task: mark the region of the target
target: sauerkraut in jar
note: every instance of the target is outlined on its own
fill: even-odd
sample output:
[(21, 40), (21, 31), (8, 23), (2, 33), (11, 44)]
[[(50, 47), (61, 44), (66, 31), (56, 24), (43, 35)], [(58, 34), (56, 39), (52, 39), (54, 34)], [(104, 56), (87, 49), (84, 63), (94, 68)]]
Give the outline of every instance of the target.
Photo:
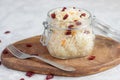
[(44, 25), (45, 29), (41, 39), (41, 43), (45, 46), (47, 46), (48, 50), (52, 56), (56, 57), (57, 58), (64, 59), (68, 59), (73, 58), (86, 56), (92, 52), (94, 46), (94, 42), (95, 36), (92, 31), (91, 16), (91, 14), (87, 11), (86, 10), (73, 7), (65, 7), (63, 8), (57, 8), (52, 10), (48, 12), (48, 17), (46, 22), (44, 22)]

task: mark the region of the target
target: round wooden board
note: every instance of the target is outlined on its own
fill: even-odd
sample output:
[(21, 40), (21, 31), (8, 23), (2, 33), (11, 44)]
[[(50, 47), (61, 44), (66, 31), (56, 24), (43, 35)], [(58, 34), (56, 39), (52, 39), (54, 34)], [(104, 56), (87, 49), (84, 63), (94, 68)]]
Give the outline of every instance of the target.
[[(15, 46), (22, 51), (26, 53), (33, 54), (43, 57), (44, 57), (51, 60), (59, 63), (65, 65), (72, 66), (77, 69), (76, 70), (76, 71), (71, 72), (63, 71), (59, 69), (49, 65), (39, 60), (32, 58), (33, 59), (28, 59), (22, 60), (15, 57), (6, 49), (3, 51), (1, 57), (3, 65), (4, 65), (9, 68), (22, 71), (30, 71), (41, 74), (52, 74), (62, 76), (83, 76), (93, 74), (106, 70), (115, 66), (119, 64), (120, 62), (120, 44), (117, 42), (109, 38), (104, 37), (100, 36), (97, 35), (95, 40), (95, 44), (94, 49), (91, 54), (91, 55), (81, 58), (77, 58), (73, 59), (63, 60), (52, 57), (49, 53), (46, 47), (43, 47), (39, 41), (40, 40), (40, 36), (37, 36), (30, 38), (14, 43)], [(95, 59), (93, 60), (88, 60), (88, 57), (92, 55), (93, 56), (95, 56)], [(33, 46), (31, 47), (26, 47), (26, 44), (29, 44)]]

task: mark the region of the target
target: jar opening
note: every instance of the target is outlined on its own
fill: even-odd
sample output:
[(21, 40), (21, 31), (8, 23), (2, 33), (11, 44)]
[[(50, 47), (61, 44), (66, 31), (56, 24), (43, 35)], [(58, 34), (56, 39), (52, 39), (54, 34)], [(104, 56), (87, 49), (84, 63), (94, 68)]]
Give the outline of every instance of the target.
[[(50, 14), (56, 10), (62, 10), (64, 7), (57, 7), (59, 8), (55, 8), (53, 9), (48, 11), (47, 16), (49, 18), (51, 18), (51, 15)], [(88, 10), (81, 8), (75, 7), (75, 9), (79, 10), (83, 10), (87, 12), (89, 15), (88, 19), (90, 19), (92, 15), (91, 14)], [(66, 7), (67, 8), (69, 9), (72, 8), (74, 9), (74, 7)]]
[(49, 11), (47, 15), (49, 17), (47, 19), (48, 23), (50, 26), (64, 29), (69, 29), (69, 26), (71, 28), (72, 26), (72, 29), (82, 28), (86, 26), (91, 25), (91, 13), (84, 9), (69, 7), (60, 8), (62, 7), (58, 8), (56, 8)]

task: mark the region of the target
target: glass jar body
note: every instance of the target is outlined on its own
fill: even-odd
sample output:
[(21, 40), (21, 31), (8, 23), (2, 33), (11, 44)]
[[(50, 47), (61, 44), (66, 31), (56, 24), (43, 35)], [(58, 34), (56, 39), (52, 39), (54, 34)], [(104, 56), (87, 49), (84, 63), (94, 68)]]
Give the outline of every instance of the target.
[[(50, 37), (50, 39), (48, 43), (47, 47), (51, 55), (58, 58), (63, 59), (67, 59), (71, 58), (82, 57), (87, 55), (90, 54), (94, 46), (94, 40), (95, 36), (92, 32), (92, 29), (87, 27), (88, 28), (77, 30), (71, 30), (71, 32), (68, 31), (67, 33), (67, 30), (60, 30), (52, 29), (53, 32), (52, 33)], [(69, 34), (70, 33), (72, 34)]]
[[(89, 55), (92, 51), (94, 46), (94, 42), (95, 36), (92, 29), (92, 19), (90, 13), (84, 10), (83, 12), (86, 12), (86, 16), (85, 14), (84, 16), (82, 12), (78, 12), (82, 17), (78, 15), (75, 9), (75, 11), (76, 13), (70, 11), (74, 9), (69, 10), (68, 8), (69, 16), (69, 17), (63, 14), (64, 12), (60, 12), (61, 15), (56, 15), (55, 17), (55, 13), (53, 13), (54, 10), (49, 12), (48, 15), (47, 20), (48, 21), (44, 22), (45, 31), (44, 29), (44, 34), (42, 36), (41, 41), (44, 46), (47, 46), (47, 48), (50, 54), (55, 57), (61, 59), (67, 59), (81, 57)], [(74, 16), (71, 14), (75, 14)], [(62, 15), (64, 16), (62, 18)], [(56, 17), (58, 18), (55, 18)]]

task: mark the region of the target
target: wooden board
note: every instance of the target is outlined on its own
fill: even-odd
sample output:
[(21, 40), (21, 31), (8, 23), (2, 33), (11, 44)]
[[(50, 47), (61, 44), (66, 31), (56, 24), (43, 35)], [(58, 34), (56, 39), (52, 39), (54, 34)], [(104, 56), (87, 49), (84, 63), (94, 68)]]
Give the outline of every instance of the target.
[[(120, 44), (117, 42), (109, 38), (107, 38), (100, 36), (96, 36), (95, 43), (95, 45), (94, 50), (93, 50), (91, 55), (82, 58), (78, 58), (65, 60), (58, 59), (51, 56), (45, 46), (44, 48), (39, 41), (40, 37), (41, 36), (38, 36), (34, 37), (27, 39), (14, 43), (15, 46), (22, 51), (26, 53), (33, 54), (44, 57), (51, 60), (59, 63), (64, 65), (73, 66), (77, 70), (73, 72), (69, 72), (63, 71), (59, 69), (49, 65), (39, 60), (35, 59), (28, 59), (22, 60), (15, 57), (6, 49), (3, 51), (1, 57), (3, 65), (9, 68), (22, 71), (30, 71), (41, 74), (52, 74), (62, 76), (83, 76), (93, 74), (106, 70), (115, 66), (119, 64), (120, 62)], [(96, 57), (95, 58), (94, 60), (88, 60), (88, 57), (92, 55)], [(27, 46), (25, 45), (28, 44)], [(33, 46), (30, 46), (31, 45)]]

